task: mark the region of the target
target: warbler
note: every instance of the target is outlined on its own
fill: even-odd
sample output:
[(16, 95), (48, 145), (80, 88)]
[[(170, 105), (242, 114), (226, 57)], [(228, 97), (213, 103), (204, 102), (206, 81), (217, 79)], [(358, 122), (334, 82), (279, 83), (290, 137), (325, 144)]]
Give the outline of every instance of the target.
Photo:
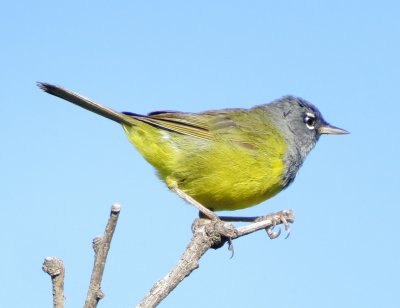
[(348, 134), (346, 130), (328, 124), (315, 106), (301, 98), (293, 96), (285, 96), (268, 104), (263, 104), (247, 109), (228, 109), (214, 110), (197, 113), (170, 111), (157, 111), (144, 115), (128, 112), (118, 112), (95, 102), (78, 94), (58, 86), (46, 83), (38, 83), (39, 87), (46, 92), (61, 98), (121, 124), (130, 141), (147, 161), (156, 168), (159, 177), (170, 187), (178, 189), (179, 195), (189, 201), (193, 199), (211, 211), (236, 210), (253, 206), (277, 194), (291, 184), (309, 152), (315, 145), (322, 134)]

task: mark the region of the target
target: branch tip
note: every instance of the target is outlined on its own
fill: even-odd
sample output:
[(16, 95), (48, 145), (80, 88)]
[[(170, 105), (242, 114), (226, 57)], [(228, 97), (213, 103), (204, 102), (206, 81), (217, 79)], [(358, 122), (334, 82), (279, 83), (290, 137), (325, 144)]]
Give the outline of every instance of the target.
[(50, 275), (51, 277), (53, 293), (53, 307), (58, 308), (64, 308), (64, 277), (65, 273), (64, 264), (60, 258), (56, 257), (45, 257), (42, 267), (43, 271)]
[(86, 301), (84, 307), (87, 308), (92, 308), (97, 307), (98, 302), (104, 297), (104, 293), (101, 289), (101, 283), (103, 276), (104, 270), (109, 249), (110, 249), (111, 242), (118, 220), (121, 207), (119, 204), (116, 203), (111, 206), (111, 212), (103, 235), (95, 237), (92, 242), (92, 246), (94, 250), (95, 254), (94, 259), (94, 264), (91, 277), (88, 291)]
[(44, 260), (42, 267), (42, 270), (48, 274), (52, 277), (54, 277), (60, 275), (64, 270), (64, 264), (62, 260), (60, 258), (56, 257), (46, 257)]
[(111, 212), (116, 214), (120, 212), (121, 208), (121, 205), (117, 203), (116, 203), (112, 205)]

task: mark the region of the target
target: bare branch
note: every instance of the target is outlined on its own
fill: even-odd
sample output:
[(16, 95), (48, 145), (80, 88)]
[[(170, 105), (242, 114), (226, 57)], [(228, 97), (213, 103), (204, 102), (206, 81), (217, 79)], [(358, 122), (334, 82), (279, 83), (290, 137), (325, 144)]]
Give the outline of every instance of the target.
[(205, 254), (208, 249), (212, 248), (216, 249), (222, 247), (226, 241), (230, 241), (239, 237), (244, 236), (262, 229), (269, 230), (277, 225), (282, 224), (294, 223), (294, 216), (292, 210), (287, 210), (261, 217), (254, 217), (255, 222), (247, 226), (241, 227), (237, 229), (231, 224), (224, 222), (220, 220), (196, 219), (192, 226), (193, 236), (186, 249), (175, 267), (163, 278), (154, 284), (151, 290), (137, 306), (141, 308), (146, 307), (155, 307), (185, 278), (191, 274), (191, 272), (199, 267), (199, 260)]
[(65, 272), (64, 265), (62, 260), (56, 257), (45, 257), (42, 267), (43, 271), (50, 275), (52, 281), (53, 303), (53, 308), (64, 308), (64, 280)]
[(93, 241), (93, 247), (95, 254), (95, 259), (88, 292), (84, 308), (95, 308), (100, 300), (105, 296), (101, 290), (101, 283), (103, 275), (106, 260), (112, 239), (117, 223), (120, 211), (121, 208), (119, 204), (114, 204), (111, 209), (110, 215), (105, 231), (104, 235), (101, 237), (96, 237)]

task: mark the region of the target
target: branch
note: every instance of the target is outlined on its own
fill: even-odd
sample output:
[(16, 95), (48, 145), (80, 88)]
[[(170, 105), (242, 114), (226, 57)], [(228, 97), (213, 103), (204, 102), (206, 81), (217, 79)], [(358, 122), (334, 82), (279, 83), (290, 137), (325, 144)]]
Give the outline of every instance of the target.
[(110, 246), (111, 242), (116, 226), (121, 208), (119, 204), (114, 204), (111, 209), (110, 215), (105, 231), (104, 235), (101, 237), (96, 237), (93, 241), (93, 248), (95, 253), (95, 257), (94, 264), (87, 296), (84, 308), (95, 308), (100, 300), (105, 296), (101, 290), (101, 283), (103, 275), (106, 260), (107, 256)]
[(260, 217), (255, 217), (252, 224), (236, 229), (232, 224), (226, 223), (220, 220), (196, 219), (192, 226), (193, 236), (186, 249), (175, 267), (163, 278), (154, 284), (151, 290), (139, 304), (137, 307), (155, 307), (185, 278), (191, 274), (191, 272), (199, 267), (199, 260), (205, 254), (208, 249), (212, 248), (216, 249), (222, 247), (225, 242), (244, 236), (262, 229), (266, 229), (271, 238), (272, 231), (270, 231), (273, 227), (280, 224), (284, 224), (286, 229), (288, 223), (294, 223), (294, 213), (290, 210), (280, 211), (280, 212)]
[(53, 304), (53, 308), (64, 308), (64, 278), (65, 274), (64, 265), (62, 260), (56, 257), (45, 257), (42, 267), (43, 271), (50, 275), (52, 282)]

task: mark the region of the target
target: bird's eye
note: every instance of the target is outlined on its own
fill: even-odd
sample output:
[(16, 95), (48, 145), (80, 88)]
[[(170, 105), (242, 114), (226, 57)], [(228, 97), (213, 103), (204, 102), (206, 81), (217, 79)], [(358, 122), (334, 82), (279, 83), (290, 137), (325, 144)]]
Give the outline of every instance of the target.
[(313, 130), (315, 128), (315, 124), (316, 120), (314, 115), (309, 113), (308, 112), (304, 119), (304, 121), (308, 129)]

